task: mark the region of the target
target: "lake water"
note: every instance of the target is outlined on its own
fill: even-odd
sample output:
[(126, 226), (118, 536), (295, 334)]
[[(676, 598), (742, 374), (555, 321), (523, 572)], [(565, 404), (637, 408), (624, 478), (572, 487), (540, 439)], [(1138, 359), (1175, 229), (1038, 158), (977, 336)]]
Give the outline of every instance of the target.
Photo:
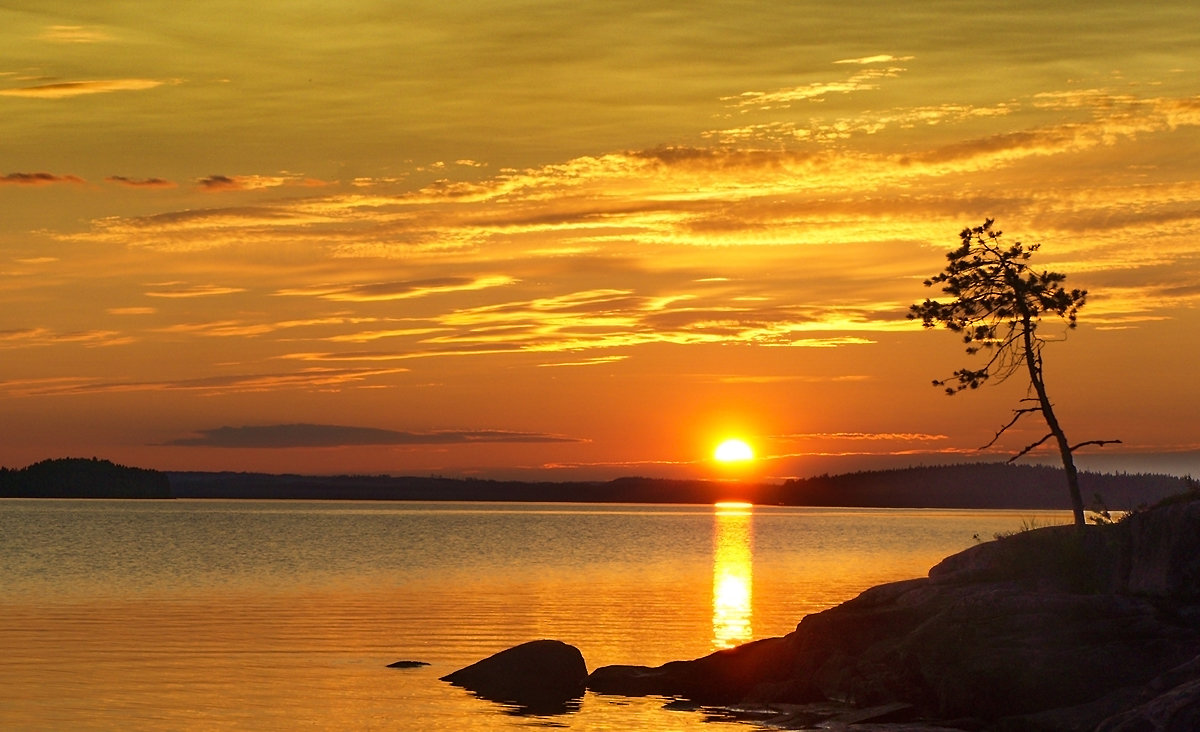
[[(563, 715), (526, 716), (438, 681), (438, 677), (512, 645), (537, 638), (557, 638), (580, 648), (590, 668), (615, 663), (654, 664), (700, 656), (727, 645), (790, 632), (804, 615), (837, 604), (878, 583), (924, 575), (940, 558), (1004, 531), (1071, 520), (1068, 513), (752, 507), (344, 502), (2, 500), (0, 515), (0, 730), (473, 730), (559, 728), (578, 730), (747, 730), (747, 724), (707, 720), (704, 712), (664, 710), (664, 700), (585, 695), (577, 710)], [(418, 669), (389, 669), (386, 664), (403, 659), (430, 663)]]

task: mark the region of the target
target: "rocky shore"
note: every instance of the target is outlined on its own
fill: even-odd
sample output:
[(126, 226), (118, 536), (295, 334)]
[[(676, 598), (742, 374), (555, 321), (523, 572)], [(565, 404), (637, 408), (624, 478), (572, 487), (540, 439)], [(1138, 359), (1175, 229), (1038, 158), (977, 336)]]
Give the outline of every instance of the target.
[[(545, 705), (548, 693), (563, 704), (582, 695), (585, 688), (599, 694), (666, 697), (746, 715), (772, 716), (771, 726), (803, 730), (822, 721), (853, 730), (886, 723), (881, 729), (1031, 730), (1124, 732), (1200, 730), (1200, 500), (1193, 494), (1107, 525), (1034, 529), (978, 545), (942, 561), (925, 577), (877, 586), (836, 607), (803, 618), (794, 632), (694, 659), (650, 667), (627, 665), (601, 667), (588, 674), (575, 648), (540, 640), (518, 655), (520, 672), (502, 662), (490, 670), (503, 682), (502, 693), (489, 695), (489, 674), (476, 670), (445, 677), (488, 698), (518, 703), (525, 693)], [(568, 660), (543, 663), (537, 656), (541, 649)]]

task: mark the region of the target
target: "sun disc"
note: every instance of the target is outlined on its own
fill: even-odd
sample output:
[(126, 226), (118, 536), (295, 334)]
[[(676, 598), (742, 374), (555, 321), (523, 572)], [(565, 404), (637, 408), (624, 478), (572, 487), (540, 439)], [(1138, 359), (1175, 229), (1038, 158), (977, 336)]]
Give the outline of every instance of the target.
[(720, 462), (740, 462), (752, 460), (754, 456), (753, 448), (743, 440), (732, 438), (720, 443), (713, 452), (714, 459)]

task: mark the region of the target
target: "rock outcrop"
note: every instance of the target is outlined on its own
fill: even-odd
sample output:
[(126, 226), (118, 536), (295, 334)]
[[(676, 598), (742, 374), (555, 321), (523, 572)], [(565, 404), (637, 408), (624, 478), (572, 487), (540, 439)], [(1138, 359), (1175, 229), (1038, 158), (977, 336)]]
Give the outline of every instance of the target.
[(508, 649), (445, 676), (441, 680), (465, 688), (485, 699), (516, 706), (519, 712), (550, 714), (568, 711), (573, 700), (578, 700), (584, 694), (584, 681), (588, 674), (584, 659), (580, 651), (573, 646), (556, 640), (535, 640)]
[(706, 704), (757, 703), (804, 704), (831, 700), (855, 705), (910, 704), (925, 718), (968, 721), (972, 728), (1036, 730), (1200, 730), (1200, 500), (1178, 502), (1134, 515), (1117, 525), (1036, 529), (977, 546), (940, 562), (926, 577), (878, 586), (837, 607), (805, 617), (791, 634), (657, 667), (609, 666), (595, 670), (587, 680), (588, 688), (603, 694), (679, 696)]

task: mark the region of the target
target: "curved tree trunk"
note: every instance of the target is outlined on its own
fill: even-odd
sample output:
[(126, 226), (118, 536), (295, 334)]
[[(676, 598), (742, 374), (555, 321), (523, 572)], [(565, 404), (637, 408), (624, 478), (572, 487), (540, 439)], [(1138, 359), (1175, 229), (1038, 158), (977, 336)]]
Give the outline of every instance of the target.
[(1071, 500), (1074, 523), (1077, 527), (1085, 527), (1084, 509), (1078, 481), (1078, 475), (1069, 443), (1055, 415), (1044, 384), (1041, 359), (1033, 344), (1032, 326), (1029, 315), (1024, 315), (1023, 320), (1023, 346), (1031, 383), (1036, 394), (1043, 417), (1058, 447), (1066, 476)]

